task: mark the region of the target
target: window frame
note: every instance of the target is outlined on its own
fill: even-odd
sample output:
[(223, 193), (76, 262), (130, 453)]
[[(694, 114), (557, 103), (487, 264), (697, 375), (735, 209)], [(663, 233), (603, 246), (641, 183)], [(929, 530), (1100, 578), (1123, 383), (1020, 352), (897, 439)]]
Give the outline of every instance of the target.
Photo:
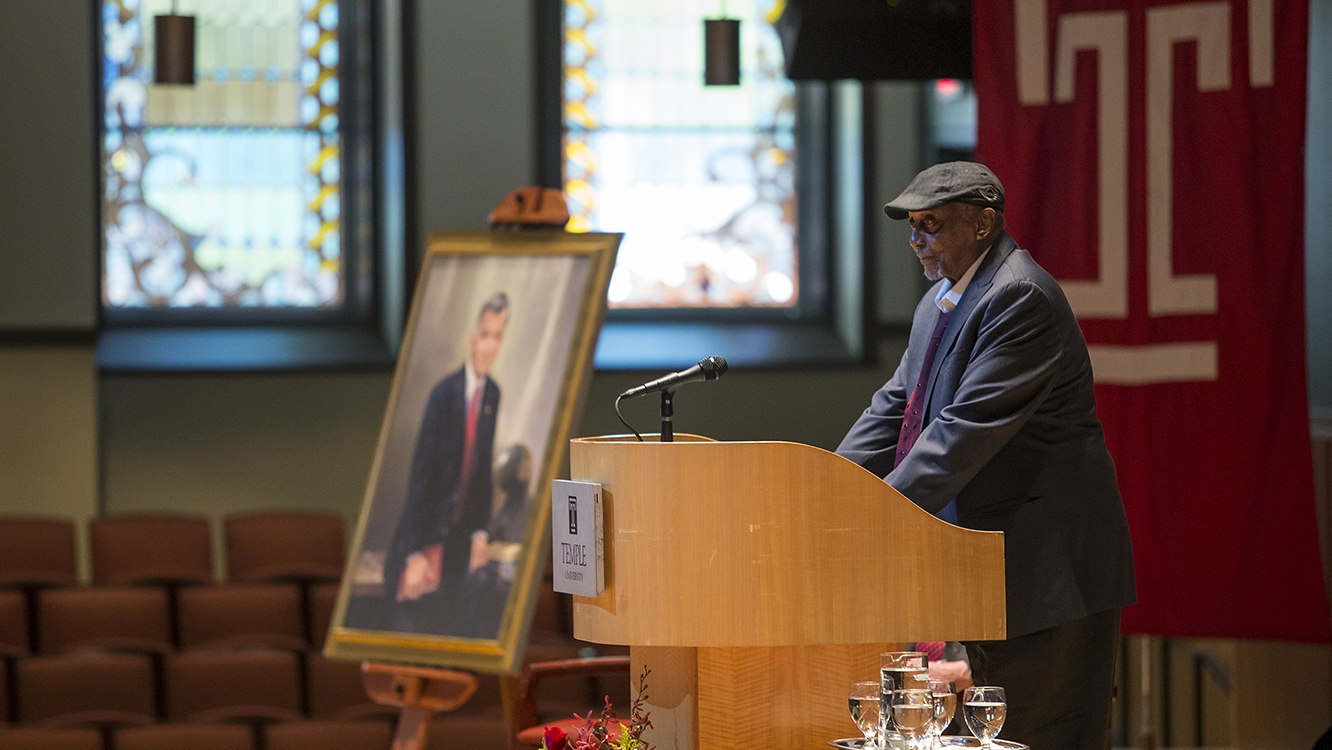
[[(798, 303), (789, 307), (610, 308), (596, 353), (595, 366), (609, 371), (684, 367), (708, 355), (721, 354), (735, 367), (801, 366), (816, 363), (858, 364), (871, 362), (873, 352), (866, 339), (870, 317), (867, 282), (873, 278), (874, 232), (868, 229), (865, 199), (873, 178), (871, 160), (866, 159), (873, 130), (872, 86), (848, 86), (843, 82), (797, 82), (796, 135)], [(536, 0), (537, 168), (541, 186), (564, 188), (564, 0)], [(836, 211), (835, 203), (850, 210)]]

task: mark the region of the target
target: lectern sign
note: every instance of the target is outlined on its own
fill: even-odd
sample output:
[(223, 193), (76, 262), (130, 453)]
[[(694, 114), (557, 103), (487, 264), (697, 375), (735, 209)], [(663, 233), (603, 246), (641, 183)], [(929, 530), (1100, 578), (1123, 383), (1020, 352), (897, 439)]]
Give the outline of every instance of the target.
[(552, 486), (552, 541), (554, 580), (554, 589), (558, 592), (592, 597), (602, 593), (604, 586), (601, 485), (596, 483), (561, 480), (554, 480)]

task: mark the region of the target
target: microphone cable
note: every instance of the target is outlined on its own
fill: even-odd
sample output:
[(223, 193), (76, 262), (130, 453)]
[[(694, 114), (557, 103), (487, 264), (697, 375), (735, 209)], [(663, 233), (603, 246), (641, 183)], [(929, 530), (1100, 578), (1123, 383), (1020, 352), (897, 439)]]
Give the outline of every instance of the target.
[(620, 403), (624, 396), (622, 393), (615, 400), (614, 406), (617, 416), (623, 425), (633, 433), (640, 443), (644, 441), (640, 433), (635, 429), (630, 424), (623, 416), (620, 411)]

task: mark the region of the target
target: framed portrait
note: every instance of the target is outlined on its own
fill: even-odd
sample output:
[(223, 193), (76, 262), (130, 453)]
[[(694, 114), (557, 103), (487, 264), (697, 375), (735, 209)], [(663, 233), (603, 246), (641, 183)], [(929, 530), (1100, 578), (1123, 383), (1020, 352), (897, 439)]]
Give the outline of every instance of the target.
[(432, 234), (415, 294), (370, 477), (325, 651), (328, 656), (511, 673), (519, 668), (546, 554), (542, 554), (549, 532), (549, 490), (562, 465), (573, 420), (590, 380), (595, 343), (605, 314), (607, 289), (621, 235), (535, 231)]

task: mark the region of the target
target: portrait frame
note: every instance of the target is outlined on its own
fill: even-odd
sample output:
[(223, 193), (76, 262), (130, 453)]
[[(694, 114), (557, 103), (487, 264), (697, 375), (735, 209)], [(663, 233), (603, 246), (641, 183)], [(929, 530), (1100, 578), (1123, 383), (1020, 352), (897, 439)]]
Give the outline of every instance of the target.
[[(596, 343), (606, 312), (608, 287), (621, 235), (543, 230), (432, 233), (427, 244), (360, 513), (324, 649), (327, 657), (437, 666), (503, 674), (516, 674), (522, 661), (542, 573), (548, 562), (551, 484), (565, 466), (569, 437), (591, 380)], [(423, 494), (413, 488), (429, 453), (422, 445), (446, 379), (461, 382), (463, 370), (479, 395), (496, 380), (499, 395), (489, 431), (477, 427), (476, 408), (468, 416), (466, 446), (458, 463), (478, 467), (485, 456), (530, 456), (522, 506), (506, 504), (499, 480), (493, 484), (492, 529), (479, 546), (472, 531), (471, 557), (464, 564), (466, 580), (450, 595), (457, 608), (475, 609), (474, 591), (485, 590), (484, 618), (472, 615), (462, 625), (452, 616), (417, 621), (403, 618), (406, 569), (392, 562), (405, 528), (440, 527), (415, 523)], [(476, 346), (497, 295), (505, 298), (503, 340), (485, 375), (473, 361), (485, 361)], [(446, 513), (436, 510), (429, 518), (460, 520), (463, 495), (477, 482), (463, 470)], [(502, 510), (508, 513), (507, 539), (496, 543), (493, 527)], [(471, 579), (492, 569), (502, 571), (488, 580), (503, 581), (478, 590)], [(487, 467), (486, 488), (492, 488), (491, 471), (504, 472), (504, 466)], [(490, 400), (475, 399), (490, 416)], [(493, 451), (472, 447), (491, 440)], [(495, 626), (499, 597), (504, 606)], [(456, 571), (446, 556), (443, 569)], [(516, 435), (527, 441), (508, 443)]]

